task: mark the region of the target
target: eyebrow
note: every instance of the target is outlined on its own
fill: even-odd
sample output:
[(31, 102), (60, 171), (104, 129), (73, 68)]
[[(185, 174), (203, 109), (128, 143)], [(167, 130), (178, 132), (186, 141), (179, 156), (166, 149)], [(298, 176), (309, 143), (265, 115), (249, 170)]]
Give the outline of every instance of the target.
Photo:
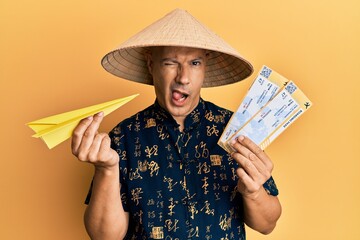
[[(164, 58), (160, 60), (162, 61), (161, 62), (169, 61), (178, 62), (176, 59), (177, 58)], [(204, 57), (198, 57), (196, 58), (195, 58), (189, 61), (204, 60)]]

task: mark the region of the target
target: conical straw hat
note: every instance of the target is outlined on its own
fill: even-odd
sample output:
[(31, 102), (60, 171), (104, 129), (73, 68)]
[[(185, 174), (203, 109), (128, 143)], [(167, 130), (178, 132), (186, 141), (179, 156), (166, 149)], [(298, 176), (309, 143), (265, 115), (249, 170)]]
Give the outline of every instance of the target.
[(102, 61), (103, 67), (109, 72), (117, 76), (128, 80), (151, 85), (153, 84), (152, 77), (149, 73), (144, 56), (144, 52), (145, 48), (153, 46), (176, 46), (197, 48), (210, 50), (210, 55), (208, 59), (203, 87), (212, 87), (234, 83), (242, 80), (251, 75), (253, 68), (251, 64), (246, 60), (233, 48), (208, 28), (183, 9), (175, 9), (162, 18), (147, 27), (123, 43), (116, 49), (105, 55)]

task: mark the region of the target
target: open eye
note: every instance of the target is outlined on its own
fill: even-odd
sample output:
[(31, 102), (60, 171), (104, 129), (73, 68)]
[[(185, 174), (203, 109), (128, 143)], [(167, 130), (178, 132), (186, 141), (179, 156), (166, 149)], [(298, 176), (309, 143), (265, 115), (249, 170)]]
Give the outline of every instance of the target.
[(201, 61), (199, 60), (195, 60), (190, 63), (194, 66), (200, 66), (201, 65)]

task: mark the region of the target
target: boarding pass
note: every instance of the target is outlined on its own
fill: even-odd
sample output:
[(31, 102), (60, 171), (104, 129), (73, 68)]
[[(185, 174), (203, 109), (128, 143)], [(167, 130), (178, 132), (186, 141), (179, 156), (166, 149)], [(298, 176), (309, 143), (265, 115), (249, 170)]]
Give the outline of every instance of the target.
[(250, 87), (247, 93), (243, 99), (237, 110), (232, 116), (218, 142), (219, 145), (227, 151), (226, 143), (229, 138), (233, 135), (252, 117), (266, 104), (273, 98), (288, 81), (287, 79), (278, 73), (267, 66), (263, 66), (260, 71), (258, 75)]
[(219, 140), (218, 144), (228, 152), (233, 151), (229, 143), (239, 136), (243, 135), (247, 136), (263, 149), (264, 149), (292, 123), (308, 109), (312, 106), (311, 102), (295, 84), (269, 68), (264, 66), (250, 88), (238, 109), (233, 115)]

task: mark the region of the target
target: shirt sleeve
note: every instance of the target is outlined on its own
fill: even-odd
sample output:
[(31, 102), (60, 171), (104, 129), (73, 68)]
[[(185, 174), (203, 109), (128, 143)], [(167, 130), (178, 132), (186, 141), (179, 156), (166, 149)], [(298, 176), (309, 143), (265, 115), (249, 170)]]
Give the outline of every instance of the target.
[(277, 196), (279, 193), (278, 189), (272, 176), (263, 184), (263, 185), (265, 189), (268, 193), (269, 194), (273, 196)]
[(89, 204), (91, 198), (92, 192), (93, 181), (92, 180), (89, 188), (88, 193), (87, 195), (84, 203), (87, 205)]
[[(126, 182), (126, 170), (127, 168), (126, 163), (127, 165), (126, 156), (122, 154), (125, 153), (125, 149), (124, 151), (125, 145), (124, 138), (122, 135), (121, 126), (120, 124), (114, 128), (109, 134), (109, 136), (111, 140), (111, 148), (115, 150), (119, 155), (119, 166), (120, 176), (119, 181), (121, 185), (121, 189), (119, 193), (121, 196), (122, 203), (124, 211), (129, 212), (128, 197), (128, 188)], [(92, 181), (87, 195), (85, 200), (85, 204), (89, 204), (91, 197), (92, 193), (93, 181)]]
[(109, 134), (109, 136), (111, 140), (111, 148), (113, 148), (119, 155), (119, 171), (120, 173), (119, 180), (121, 187), (120, 191), (122, 203), (124, 211), (129, 212), (130, 209), (129, 204), (128, 198), (127, 171), (127, 164), (128, 164), (126, 152), (126, 147), (125, 134), (121, 124), (120, 124), (114, 128)]

